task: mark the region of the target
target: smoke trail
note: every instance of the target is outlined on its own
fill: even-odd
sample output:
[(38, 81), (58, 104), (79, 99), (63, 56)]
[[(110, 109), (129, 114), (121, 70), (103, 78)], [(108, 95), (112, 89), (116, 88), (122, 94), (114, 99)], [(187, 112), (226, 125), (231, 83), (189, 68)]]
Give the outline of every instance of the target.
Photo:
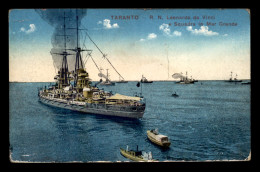
[(98, 73), (98, 76), (101, 77), (102, 77), (110, 81), (108, 77), (107, 79), (107, 76), (101, 73)]
[(171, 76), (175, 79), (181, 78), (180, 79), (184, 78), (184, 76), (180, 73), (175, 73)]
[[(54, 53), (62, 53), (64, 50), (64, 35), (64, 22), (64, 12), (65, 12), (66, 34), (67, 35), (66, 40), (66, 48), (68, 49), (72, 49), (76, 48), (77, 42), (76, 33), (76, 29), (70, 29), (72, 28), (76, 28), (77, 23), (76, 22), (76, 12), (78, 16), (78, 25), (80, 28), (82, 18), (86, 15), (86, 9), (77, 9), (79, 10), (73, 9), (47, 9), (45, 10), (37, 9), (35, 10), (40, 16), (40, 17), (53, 27), (54, 27), (54, 31), (51, 40), (52, 46), (53, 46), (51, 50), (53, 62), (54, 62), (56, 68), (59, 70), (62, 64), (62, 57), (61, 55), (53, 54)], [(68, 57), (67, 55), (68, 65), (69, 71), (70, 71), (74, 70), (75, 60), (75, 55), (69, 55)], [(72, 51), (68, 51), (68, 53), (72, 54), (76, 53)]]

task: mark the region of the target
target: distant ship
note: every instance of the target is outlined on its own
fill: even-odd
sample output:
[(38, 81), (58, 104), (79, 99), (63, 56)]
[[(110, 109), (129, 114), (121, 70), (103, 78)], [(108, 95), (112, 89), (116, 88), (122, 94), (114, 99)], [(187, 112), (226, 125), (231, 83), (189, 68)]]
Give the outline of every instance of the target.
[(237, 73), (236, 76), (233, 80), (232, 75), (232, 70), (231, 72), (230, 79), (225, 81), (228, 82), (242, 82), (242, 80), (237, 80)]
[(127, 83), (129, 82), (124, 80), (120, 80), (115, 83)]
[(149, 81), (142, 75), (141, 81), (139, 82), (144, 83), (153, 83), (153, 81)]
[(116, 81), (116, 83), (128, 83), (128, 81), (125, 81), (123, 78), (122, 80), (119, 76), (119, 81)]
[[(89, 114), (95, 114), (111, 116), (133, 118), (142, 118), (145, 111), (146, 105), (143, 98), (137, 96), (135, 97), (118, 94), (113, 94), (107, 91), (101, 90), (96, 86), (91, 85), (91, 80), (88, 73), (85, 69), (84, 64), (82, 60), (82, 55), (81, 55), (83, 51), (90, 51), (81, 48), (79, 44), (78, 35), (79, 28), (78, 25), (78, 16), (76, 10), (76, 20), (69, 20), (72, 22), (76, 22), (75, 26), (77, 39), (76, 41), (77, 45), (76, 48), (68, 49), (66, 46), (66, 40), (69, 35), (66, 35), (66, 24), (65, 20), (67, 18), (64, 11), (64, 17), (61, 15), (64, 19), (64, 26), (60, 27), (64, 30), (61, 30), (63, 38), (64, 48), (60, 47), (60, 52), (55, 54), (62, 59), (62, 64), (55, 78), (56, 83), (46, 88), (42, 88), (38, 90), (39, 101), (47, 105), (53, 106), (59, 108), (67, 109), (81, 112)], [(69, 55), (73, 58), (75, 57), (76, 61), (73, 65), (76, 68), (69, 72), (67, 57)], [(74, 81), (73, 85), (70, 83)]]
[(113, 86), (116, 84), (110, 80), (109, 77), (108, 68), (107, 70), (107, 74), (105, 77), (105, 75), (101, 73), (97, 74), (101, 77), (101, 81), (103, 76), (105, 79), (105, 81), (103, 81), (100, 83), (98, 84), (100, 85), (104, 85), (109, 86), (109, 85)]
[(183, 76), (182, 73), (175, 73), (171, 76), (175, 79), (180, 79), (180, 80), (175, 82), (175, 83), (180, 84), (194, 84), (194, 82), (198, 82), (199, 81), (191, 78), (188, 78), (187, 73), (186, 71), (186, 76)]

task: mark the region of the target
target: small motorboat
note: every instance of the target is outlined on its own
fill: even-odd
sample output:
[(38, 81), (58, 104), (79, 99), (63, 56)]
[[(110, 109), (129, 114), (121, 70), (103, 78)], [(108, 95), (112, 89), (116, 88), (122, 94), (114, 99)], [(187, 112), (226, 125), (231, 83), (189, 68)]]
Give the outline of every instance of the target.
[(140, 82), (143, 83), (153, 83), (153, 81), (148, 81), (142, 74), (142, 78)]
[(178, 97), (180, 96), (176, 94), (176, 92), (171, 95), (174, 97)]
[(132, 150), (128, 150), (128, 145), (126, 149), (120, 148), (120, 151), (121, 155), (122, 155), (127, 158), (134, 161), (137, 161), (152, 162), (156, 160), (152, 159), (152, 153), (150, 152), (147, 153), (143, 151), (139, 151), (138, 149), (138, 145), (137, 148), (137, 150), (136, 151)]
[(243, 82), (240, 84), (247, 85), (251, 84), (251, 82), (249, 81), (247, 82)]
[(148, 130), (147, 132), (147, 136), (150, 141), (156, 144), (165, 148), (168, 148), (169, 147), (171, 143), (168, 138), (167, 136), (160, 134), (159, 134), (157, 129), (151, 129), (153, 130)]

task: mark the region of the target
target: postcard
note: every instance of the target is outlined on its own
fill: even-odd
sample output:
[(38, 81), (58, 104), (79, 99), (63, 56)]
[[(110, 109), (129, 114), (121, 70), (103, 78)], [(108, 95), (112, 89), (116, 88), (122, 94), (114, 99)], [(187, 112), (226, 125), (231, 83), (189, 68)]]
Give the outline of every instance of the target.
[(84, 9), (68, 9), (9, 9), (9, 140), (10, 162), (17, 163), (53, 162), (57, 163), (80, 162), (86, 163), (157, 162), (251, 161), (251, 90), (250, 9)]

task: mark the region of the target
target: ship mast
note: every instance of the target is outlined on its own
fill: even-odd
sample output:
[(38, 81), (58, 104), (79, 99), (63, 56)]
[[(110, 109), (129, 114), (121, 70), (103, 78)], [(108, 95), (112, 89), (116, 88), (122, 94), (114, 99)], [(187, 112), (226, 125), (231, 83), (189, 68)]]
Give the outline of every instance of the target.
[(78, 69), (82, 68), (83, 66), (81, 55), (81, 48), (79, 46), (79, 42), (78, 33), (79, 35), (78, 29), (79, 31), (78, 22), (78, 11), (76, 8), (76, 31), (77, 45), (74, 51), (76, 52), (76, 56), (75, 71), (74, 69), (75, 73), (74, 85), (77, 86), (78, 76)]
[[(81, 51), (85, 51), (80, 49), (82, 48), (79, 47), (79, 39), (78, 35), (79, 37), (79, 33), (78, 30), (79, 32), (78, 19), (78, 11), (76, 8), (76, 30), (77, 42), (77, 46), (75, 50), (76, 50), (76, 58), (75, 69), (75, 73), (78, 69), (83, 68), (82, 58), (81, 55)], [(77, 82), (77, 79), (76, 80)]]
[(62, 73), (64, 76), (64, 83), (62, 84), (67, 85), (68, 85), (68, 68), (67, 57), (68, 53), (66, 51), (66, 35), (67, 37), (66, 33), (66, 29), (65, 20), (66, 16), (65, 15), (65, 11), (64, 13), (64, 18), (63, 16), (64, 22), (64, 26), (63, 28), (64, 32), (64, 36), (63, 34), (64, 38), (64, 52), (62, 54), (63, 56), (62, 69), (64, 69), (64, 72)]
[(82, 62), (81, 52), (84, 51), (90, 51), (92, 50), (87, 50), (81, 49), (79, 45), (80, 45), (79, 40), (80, 42), (79, 37), (79, 30), (85, 30), (83, 29), (79, 29), (79, 22), (78, 11), (76, 8), (76, 28), (67, 28), (70, 29), (76, 29), (76, 48), (74, 49), (69, 49), (71, 50), (75, 52), (76, 52), (76, 59), (74, 71), (74, 86), (77, 87), (78, 77), (79, 70), (84, 70), (83, 61)]
[(76, 31), (76, 45), (75, 49), (69, 49), (69, 50), (76, 52), (76, 59), (74, 71), (74, 87), (76, 87), (79, 92), (83, 89), (84, 85), (85, 86), (89, 87), (89, 78), (88, 74), (85, 70), (83, 64), (84, 66), (82, 59), (81, 52), (86, 51), (91, 51), (93, 50), (81, 49), (80, 47), (79, 30), (87, 30), (85, 29), (80, 29), (79, 26), (79, 22), (78, 11), (76, 8), (76, 27), (74, 28), (67, 28), (70, 29), (75, 29)]
[(51, 53), (53, 54), (62, 55), (63, 57), (62, 64), (61, 68), (59, 72), (59, 86), (58, 84), (59, 89), (63, 88), (65, 86), (69, 85), (69, 74), (68, 67), (67, 56), (69, 55), (73, 55), (68, 53), (67, 54), (66, 43), (66, 36), (67, 38), (66, 31), (66, 24), (65, 19), (69, 17), (67, 17), (65, 16), (65, 12), (64, 11), (63, 22), (64, 20), (63, 29), (64, 34), (62, 35), (55, 35), (58, 36), (63, 36), (64, 40), (64, 51), (61, 53)]

